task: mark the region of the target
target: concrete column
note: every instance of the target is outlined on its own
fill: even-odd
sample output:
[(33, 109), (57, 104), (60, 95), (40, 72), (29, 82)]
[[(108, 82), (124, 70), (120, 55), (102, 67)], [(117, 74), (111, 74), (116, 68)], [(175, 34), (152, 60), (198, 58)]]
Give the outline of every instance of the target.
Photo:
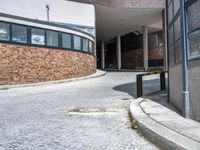
[(117, 67), (120, 71), (121, 67), (121, 36), (117, 36)]
[(148, 30), (147, 26), (144, 26), (143, 41), (143, 52), (144, 66), (144, 70), (147, 71), (148, 69)]
[(162, 21), (163, 19), (163, 24), (164, 34), (163, 32), (164, 36), (163, 36), (165, 40), (164, 44), (165, 42), (164, 46), (165, 44), (164, 58), (164, 67), (166, 72), (168, 69), (168, 55), (167, 46), (168, 48), (167, 42), (168, 44), (167, 37), (167, 19), (166, 21), (167, 15), (167, 11), (168, 10), (164, 9), (163, 17)]
[(105, 69), (105, 45), (103, 40), (101, 43), (101, 68), (104, 69)]

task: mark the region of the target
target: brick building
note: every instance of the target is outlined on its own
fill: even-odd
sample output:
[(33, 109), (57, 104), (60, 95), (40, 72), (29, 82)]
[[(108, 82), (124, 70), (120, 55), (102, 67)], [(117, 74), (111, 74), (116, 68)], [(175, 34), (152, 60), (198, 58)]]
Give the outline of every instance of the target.
[(97, 67), (104, 69), (137, 69), (148, 70), (157, 67), (162, 68), (166, 63), (166, 57), (164, 49), (163, 17), (164, 1), (156, 0), (148, 1), (150, 0), (129, 0), (123, 1), (103, 0), (99, 1), (95, 0), (75, 0), (71, 1), (61, 0), (55, 1), (53, 0), (39, 1), (12, 0), (14, 1), (1, 0), (0, 9), (0, 84), (13, 84), (39, 82), (64, 79), (88, 75), (94, 73)]

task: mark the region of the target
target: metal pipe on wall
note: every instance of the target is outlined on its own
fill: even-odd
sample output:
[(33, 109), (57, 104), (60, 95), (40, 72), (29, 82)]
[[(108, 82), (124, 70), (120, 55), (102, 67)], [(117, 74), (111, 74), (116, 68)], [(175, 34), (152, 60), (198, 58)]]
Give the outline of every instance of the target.
[(190, 116), (190, 107), (189, 90), (189, 83), (188, 62), (187, 58), (188, 54), (188, 49), (187, 38), (187, 34), (186, 17), (185, 0), (181, 0), (180, 6), (181, 20), (181, 24), (182, 44), (182, 60), (183, 76), (183, 90), (182, 95), (183, 93), (184, 107), (184, 116), (187, 118), (191, 117)]

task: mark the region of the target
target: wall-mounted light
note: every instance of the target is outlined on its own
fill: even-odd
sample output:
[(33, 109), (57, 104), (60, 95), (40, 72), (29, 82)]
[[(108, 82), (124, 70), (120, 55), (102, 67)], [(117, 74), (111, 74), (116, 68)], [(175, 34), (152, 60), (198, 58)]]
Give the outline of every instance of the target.
[(47, 21), (49, 21), (49, 12), (50, 8), (49, 10), (49, 5), (46, 5), (47, 17)]

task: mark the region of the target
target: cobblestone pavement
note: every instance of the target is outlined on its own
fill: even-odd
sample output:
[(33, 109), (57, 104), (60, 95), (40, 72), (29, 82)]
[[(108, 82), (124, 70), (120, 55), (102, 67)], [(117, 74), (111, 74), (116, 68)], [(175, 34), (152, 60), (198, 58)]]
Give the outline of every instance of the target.
[[(105, 150), (153, 150), (157, 148), (140, 135), (137, 131), (131, 129), (128, 114), (128, 108), (130, 100), (134, 96), (135, 84), (135, 73), (130, 72), (126, 73), (121, 72), (117, 73), (112, 72), (103, 77), (68, 83), (59, 84), (35, 87), (10, 89), (4, 91), (0, 91), (0, 150), (53, 150), (57, 149), (60, 150)], [(159, 85), (155, 82), (147, 82), (147, 85), (151, 85), (156, 89)]]

